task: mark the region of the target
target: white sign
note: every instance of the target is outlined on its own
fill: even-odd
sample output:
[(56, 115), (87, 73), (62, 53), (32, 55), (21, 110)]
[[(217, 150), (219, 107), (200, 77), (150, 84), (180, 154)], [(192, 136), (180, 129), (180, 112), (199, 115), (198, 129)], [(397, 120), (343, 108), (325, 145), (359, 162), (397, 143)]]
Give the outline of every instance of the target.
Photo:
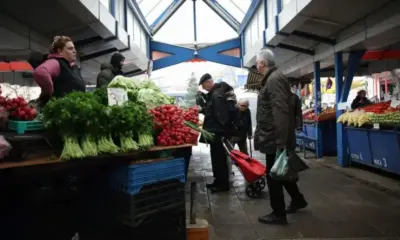
[(400, 101), (398, 100), (392, 99), (391, 101), (391, 105), (390, 106), (394, 108), (395, 108), (400, 105)]
[(110, 106), (119, 105), (119, 106), (123, 104), (128, 101), (127, 91), (125, 89), (117, 88), (107, 88), (108, 100), (109, 107)]
[(340, 102), (342, 103), (338, 103), (338, 110), (346, 110), (347, 108), (347, 102)]
[(379, 123), (374, 123), (373, 126), (374, 129), (380, 129), (380, 127)]

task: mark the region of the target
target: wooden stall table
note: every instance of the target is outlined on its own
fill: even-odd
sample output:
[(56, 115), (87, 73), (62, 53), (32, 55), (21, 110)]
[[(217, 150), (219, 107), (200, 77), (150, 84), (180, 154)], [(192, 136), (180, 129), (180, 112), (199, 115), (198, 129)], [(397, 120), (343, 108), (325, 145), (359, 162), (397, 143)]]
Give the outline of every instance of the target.
[[(38, 156), (25, 156), (25, 161), (0, 161), (0, 190), (3, 196), (0, 200), (0, 210), (4, 213), (3, 218), (9, 215), (10, 219), (0, 218), (0, 222), (4, 228), (17, 235), (5, 234), (5, 239), (28, 239), (28, 237), (40, 236), (39, 227), (36, 231), (33, 227), (40, 222), (47, 222), (39, 226), (41, 230), (45, 229), (50, 234), (62, 234), (66, 231), (65, 236), (73, 236), (76, 231), (82, 230), (81, 238), (85, 238), (84, 231), (89, 231), (85, 226), (88, 216), (80, 217), (83, 212), (96, 212), (86, 208), (92, 204), (97, 204), (96, 207), (101, 209), (109, 207), (104, 203), (103, 198), (107, 197), (107, 193), (97, 197), (93, 197), (98, 188), (106, 186), (108, 178), (108, 171), (113, 167), (130, 163), (149, 163), (169, 159), (159, 154), (168, 150), (171, 158), (181, 157), (185, 159), (186, 172), (190, 161), (192, 144), (175, 146), (154, 146), (146, 151), (114, 154), (67, 161), (62, 161), (50, 151), (44, 152)], [(79, 189), (75, 192), (65, 191), (70, 186), (66, 182), (71, 175), (80, 176), (78, 184), (71, 187)], [(18, 223), (26, 214), (30, 217), (25, 221), (35, 223), (23, 230), (17, 229)], [(38, 193), (36, 189), (41, 189), (46, 186), (41, 187), (42, 182), (50, 182), (50, 186), (54, 193), (47, 195), (45, 190)], [(67, 229), (47, 228), (43, 225), (49, 224), (49, 218), (58, 226), (68, 225)], [(57, 209), (64, 209), (63, 211), (51, 210), (50, 205), (66, 206)], [(111, 226), (103, 225), (92, 230), (112, 228)], [(40, 221), (32, 220), (33, 216), (42, 216)], [(99, 199), (94, 203), (88, 203), (89, 199)], [(69, 201), (72, 193), (72, 198), (79, 200)], [(58, 215), (66, 216), (59, 220)], [(86, 235), (94, 236), (92, 232)], [(59, 186), (63, 190), (58, 190)], [(32, 210), (31, 206), (36, 206)], [(45, 211), (41, 209), (49, 209)]]

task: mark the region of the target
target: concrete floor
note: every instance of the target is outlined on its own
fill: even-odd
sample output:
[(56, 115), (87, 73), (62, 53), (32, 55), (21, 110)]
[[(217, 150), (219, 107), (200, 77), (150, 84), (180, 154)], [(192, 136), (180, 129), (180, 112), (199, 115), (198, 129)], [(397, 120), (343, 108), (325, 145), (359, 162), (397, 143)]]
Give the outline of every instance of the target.
[[(299, 184), (302, 191), (309, 203), (308, 209), (288, 217), (289, 226), (270, 226), (258, 223), (256, 218), (260, 215), (264, 215), (270, 212), (268, 196), (260, 199), (249, 199), (244, 192), (245, 183), (241, 175), (234, 166), (235, 178), (232, 190), (228, 193), (212, 194), (206, 191), (205, 185), (207, 181), (212, 181), (212, 172), (208, 148), (202, 145), (193, 149), (193, 155), (189, 171), (188, 182), (197, 181), (197, 214), (199, 218), (207, 219), (210, 225), (210, 240), (243, 240), (272, 239), (400, 239), (400, 200), (393, 195), (366, 184), (332, 167), (328, 167), (320, 161), (306, 160), (311, 169), (301, 174)], [(265, 157), (255, 152), (254, 157), (265, 163)], [(187, 189), (187, 201), (189, 201), (189, 189)], [(370, 173), (371, 179), (376, 173)], [(286, 197), (287, 202), (291, 199)]]

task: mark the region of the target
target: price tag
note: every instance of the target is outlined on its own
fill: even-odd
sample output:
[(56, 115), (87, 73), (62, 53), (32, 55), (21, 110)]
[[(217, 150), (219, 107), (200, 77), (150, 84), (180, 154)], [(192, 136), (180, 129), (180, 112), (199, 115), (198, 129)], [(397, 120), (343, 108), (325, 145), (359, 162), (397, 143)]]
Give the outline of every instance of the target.
[(392, 99), (391, 101), (391, 105), (390, 106), (394, 108), (395, 108), (400, 105), (400, 101), (398, 100)]
[(119, 105), (119, 106), (123, 104), (128, 101), (127, 91), (125, 89), (117, 88), (107, 88), (108, 100), (109, 107), (110, 106)]
[(342, 103), (338, 103), (338, 110), (346, 110), (347, 108), (347, 102), (340, 102)]
[(374, 123), (373, 126), (374, 129), (380, 129), (380, 127), (379, 123)]

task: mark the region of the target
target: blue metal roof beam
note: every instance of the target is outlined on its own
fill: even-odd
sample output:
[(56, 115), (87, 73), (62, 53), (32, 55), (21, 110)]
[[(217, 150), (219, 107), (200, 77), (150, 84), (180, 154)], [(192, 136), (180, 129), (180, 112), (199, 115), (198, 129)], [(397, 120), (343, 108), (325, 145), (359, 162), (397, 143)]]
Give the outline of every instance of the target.
[(240, 22), (238, 21), (224, 8), (215, 0), (203, 0), (216, 14), (220, 17), (232, 28), (237, 32), (239, 30)]
[(133, 12), (135, 16), (146, 33), (151, 36), (151, 29), (146, 20), (141, 10), (140, 9), (139, 5), (137, 4), (136, 0), (127, 0), (128, 5)]
[(173, 15), (183, 4), (186, 0), (174, 0), (160, 15), (150, 26), (152, 30), (151, 30), (153, 35), (155, 35), (161, 28)]
[(254, 15), (257, 11), (258, 7), (259, 7), (263, 0), (252, 0), (252, 2), (242, 22), (239, 27), (238, 33), (241, 34), (247, 26)]

